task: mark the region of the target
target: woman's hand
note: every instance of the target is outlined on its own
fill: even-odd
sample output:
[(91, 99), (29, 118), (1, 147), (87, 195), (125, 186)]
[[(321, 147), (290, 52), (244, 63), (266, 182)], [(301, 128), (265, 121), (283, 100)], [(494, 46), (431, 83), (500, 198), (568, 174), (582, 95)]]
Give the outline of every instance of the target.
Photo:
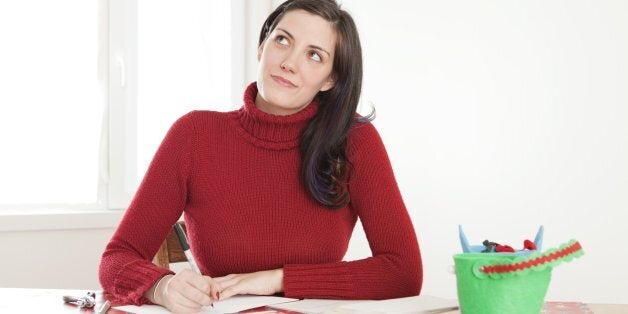
[(222, 277), (217, 277), (213, 279), (219, 284), (222, 289), (220, 293), (220, 300), (223, 300), (235, 295), (240, 294), (271, 295), (283, 291), (283, 269), (274, 269), (276, 270), (261, 271), (252, 273), (240, 274), (232, 274)]
[(152, 302), (163, 306), (172, 312), (179, 313), (193, 313), (200, 312), (202, 306), (208, 306), (219, 299), (220, 285), (212, 278), (201, 275), (189, 269), (185, 269), (175, 275), (168, 275), (161, 279), (148, 293), (154, 290), (154, 301), (149, 297)]

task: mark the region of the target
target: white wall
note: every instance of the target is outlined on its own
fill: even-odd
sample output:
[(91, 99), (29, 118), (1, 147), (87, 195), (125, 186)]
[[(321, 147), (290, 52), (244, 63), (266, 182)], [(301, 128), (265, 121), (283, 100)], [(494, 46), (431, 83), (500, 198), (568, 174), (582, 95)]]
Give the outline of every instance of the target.
[(98, 282), (97, 271), (101, 255), (114, 230), (112, 227), (103, 229), (82, 229), (5, 232), (0, 232), (0, 245), (3, 249), (3, 253), (0, 259), (0, 287), (39, 288), (92, 289), (101, 289)]
[[(383, 137), (394, 166), (396, 175), (419, 236), (425, 268), (424, 293), (443, 296), (455, 296), (455, 277), (447, 272), (453, 254), (460, 252), (456, 225), (462, 224), (471, 240), (479, 243), (486, 238), (521, 248), (524, 239), (533, 238), (540, 224), (545, 226), (545, 248), (555, 247), (572, 238), (580, 241), (586, 253), (583, 257), (554, 269), (548, 299), (628, 303), (625, 284), (628, 280), (628, 270), (625, 266), (628, 254), (624, 244), (628, 215), (628, 57), (628, 1), (476, 1), (456, 0), (434, 1), (378, 1), (344, 0), (345, 7), (354, 15), (360, 31), (365, 58), (365, 84), (363, 101), (373, 101), (377, 110), (376, 125)], [(351, 251), (357, 256), (369, 249), (361, 238), (354, 243), (361, 249)]]
[(39, 288), (94, 289), (100, 289), (97, 272), (101, 255), (122, 216), (123, 211), (93, 211), (83, 212), (59, 209), (40, 213), (25, 211), (3, 212), (0, 216), (0, 273), (0, 287)]
[[(533, 237), (539, 225), (546, 226), (546, 247), (554, 247), (572, 238), (580, 240), (586, 252), (585, 256), (555, 269), (547, 299), (628, 303), (623, 283), (628, 281), (628, 270), (623, 266), (628, 256), (624, 243), (628, 204), (628, 62), (628, 1), (409, 1), (344, 0), (346, 8), (353, 13), (360, 29), (365, 57), (364, 102), (373, 101), (377, 110), (376, 124), (385, 141), (403, 194), (419, 236), (425, 267), (424, 293), (449, 297), (455, 296), (455, 277), (447, 272), (454, 253), (460, 252), (456, 226), (463, 223), (470, 239), (480, 242), (486, 238), (520, 247), (523, 239)], [(14, 231), (4, 216), (0, 227), (0, 246), (3, 250), (0, 266), (0, 286), (98, 289), (96, 266), (103, 248), (113, 231), (118, 216), (105, 224), (86, 229), (60, 228), (53, 230)], [(369, 250), (362, 233), (357, 229), (348, 258), (367, 256)], [(3, 258), (18, 253), (22, 257), (17, 261)]]

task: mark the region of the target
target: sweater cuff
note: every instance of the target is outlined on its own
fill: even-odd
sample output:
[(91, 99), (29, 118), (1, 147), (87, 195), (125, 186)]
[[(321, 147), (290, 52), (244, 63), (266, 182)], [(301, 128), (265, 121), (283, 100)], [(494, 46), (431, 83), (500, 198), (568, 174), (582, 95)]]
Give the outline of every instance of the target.
[(283, 281), (284, 289), (284, 296), (292, 298), (309, 298), (346, 299), (355, 293), (356, 289), (355, 281), (352, 276), (348, 267), (347, 268), (344, 261), (339, 263), (310, 265), (306, 264), (294, 264), (284, 265), (284, 277)]
[(173, 274), (175, 273), (165, 268), (160, 268), (149, 262), (141, 260), (142, 261), (134, 261), (125, 265), (121, 268), (115, 271), (116, 275), (114, 281), (114, 289), (113, 294), (118, 300), (135, 305), (149, 304), (151, 303), (143, 294), (151, 288), (159, 279), (168, 274)]

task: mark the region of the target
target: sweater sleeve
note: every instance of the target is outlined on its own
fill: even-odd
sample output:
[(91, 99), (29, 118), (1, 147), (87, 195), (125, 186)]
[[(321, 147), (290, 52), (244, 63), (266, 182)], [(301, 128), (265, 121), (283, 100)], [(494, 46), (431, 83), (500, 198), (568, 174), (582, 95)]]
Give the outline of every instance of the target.
[(118, 227), (104, 251), (99, 268), (99, 278), (104, 291), (113, 295), (115, 299), (127, 303), (138, 305), (150, 302), (143, 295), (158, 279), (172, 272), (167, 269), (160, 268), (152, 263), (152, 259), (174, 223), (179, 219), (186, 204), (187, 192), (187, 183), (190, 166), (193, 129), (189, 113), (175, 122), (160, 145), (134, 197)]
[(350, 134), (348, 145), (349, 162), (353, 165), (349, 180), (350, 205), (357, 213), (362, 223), (372, 254), (369, 258), (353, 261), (311, 265), (296, 265), (292, 264), (284, 266), (284, 294), (289, 297), (346, 299), (383, 299), (405, 297), (419, 294), (422, 286), (422, 263), (417, 238), (410, 218), (400, 194), (386, 150), (378, 133), (370, 122), (355, 127)]

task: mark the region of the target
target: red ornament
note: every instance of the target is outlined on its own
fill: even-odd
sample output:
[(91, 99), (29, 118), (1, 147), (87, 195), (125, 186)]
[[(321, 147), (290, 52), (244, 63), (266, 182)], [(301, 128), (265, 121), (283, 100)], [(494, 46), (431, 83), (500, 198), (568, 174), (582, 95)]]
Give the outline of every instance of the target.
[(531, 241), (526, 239), (524, 242), (524, 249), (531, 250), (536, 250), (537, 248), (534, 242)]
[(515, 250), (511, 247), (507, 245), (502, 245), (498, 244), (496, 247), (496, 252), (515, 252)]

